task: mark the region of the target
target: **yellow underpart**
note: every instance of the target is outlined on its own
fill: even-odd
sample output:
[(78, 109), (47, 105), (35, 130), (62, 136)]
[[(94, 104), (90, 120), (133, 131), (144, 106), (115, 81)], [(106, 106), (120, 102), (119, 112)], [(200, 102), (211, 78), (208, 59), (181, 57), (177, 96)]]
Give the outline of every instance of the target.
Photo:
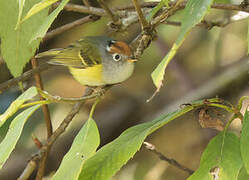
[(82, 69), (69, 67), (69, 69), (74, 78), (82, 84), (84, 85), (93, 86), (98, 86), (105, 85), (105, 82), (103, 81), (102, 72), (102, 65), (100, 64), (98, 65), (96, 65)]

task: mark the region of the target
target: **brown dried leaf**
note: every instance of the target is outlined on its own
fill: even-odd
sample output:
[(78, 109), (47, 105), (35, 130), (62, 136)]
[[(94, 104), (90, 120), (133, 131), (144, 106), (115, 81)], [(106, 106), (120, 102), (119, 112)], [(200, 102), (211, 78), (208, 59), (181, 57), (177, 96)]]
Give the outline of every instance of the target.
[(206, 109), (201, 109), (199, 113), (199, 122), (202, 128), (210, 128), (215, 129), (219, 131), (223, 131), (225, 126), (222, 120), (218, 119), (219, 118), (214, 118), (212, 117), (208, 114)]

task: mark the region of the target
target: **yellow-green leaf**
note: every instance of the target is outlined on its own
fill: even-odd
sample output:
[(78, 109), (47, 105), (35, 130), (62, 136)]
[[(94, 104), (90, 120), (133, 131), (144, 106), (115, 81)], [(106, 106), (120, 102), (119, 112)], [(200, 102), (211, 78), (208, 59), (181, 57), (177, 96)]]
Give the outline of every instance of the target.
[(198, 23), (202, 20), (204, 16), (208, 11), (213, 1), (214, 0), (197, 0), (199, 1), (193, 0), (188, 0), (186, 6), (184, 10), (184, 15), (182, 21), (181, 30), (179, 35), (176, 41), (173, 45), (169, 53), (165, 56), (161, 62), (157, 67), (151, 74), (153, 82), (157, 88), (157, 92), (158, 91), (162, 85), (163, 77), (164, 79), (165, 70), (170, 61), (171, 61), (179, 48), (185, 39), (186, 36), (191, 29)]
[(32, 115), (34, 111), (38, 109), (41, 105), (35, 105), (25, 110), (16, 116), (12, 122), (11, 123), (8, 131), (7, 134), (3, 140), (0, 144), (0, 170), (8, 158), (11, 153), (14, 149), (19, 138), (22, 132), (24, 125), (28, 118)]
[(42, 23), (36, 32), (31, 34), (31, 38), (30, 43), (38, 39), (40, 39), (44, 37), (47, 31), (51, 25), (54, 20), (60, 12), (68, 2), (70, 0), (63, 0), (57, 8), (47, 17), (42, 21)]
[[(45, 9), (33, 16), (23, 23), (21, 23), (19, 27), (15, 29), (17, 22), (18, 18), (18, 14), (20, 14), (18, 0), (0, 0), (0, 18), (1, 22), (0, 27), (1, 49), (1, 54), (9, 69), (12, 75), (16, 77), (21, 75), (23, 68), (30, 59), (34, 54), (39, 45), (40, 41), (38, 40), (34, 41), (30, 44), (29, 44), (32, 34), (37, 31), (41, 23), (48, 14), (48, 9)], [(27, 11), (35, 4), (40, 0), (26, 0), (22, 12), (24, 15)]]
[(226, 4), (231, 3), (231, 0), (214, 0), (214, 3), (221, 3)]
[(59, 0), (44, 0), (34, 5), (28, 12), (22, 20), (22, 22), (26, 20), (35, 14), (46, 8), (54, 3), (58, 1)]
[(249, 175), (246, 170), (245, 167), (242, 167), (238, 176), (237, 180), (248, 180), (249, 179)]
[(16, 26), (15, 30), (16, 28), (17, 30), (18, 25), (19, 26), (22, 14), (24, 5), (25, 4), (25, 0), (19, 0), (19, 9), (18, 18)]
[[(85, 164), (84, 164), (80, 175), (79, 180), (109, 180), (128, 160), (133, 157), (135, 153), (139, 150), (143, 142), (147, 136), (159, 128), (177, 118), (197, 107), (203, 105), (204, 101), (195, 101), (192, 105), (186, 106), (180, 109), (168, 114), (163, 115), (156, 119), (152, 121), (140, 124), (132, 127), (124, 131), (120, 136), (110, 143), (104, 146), (99, 150), (93, 156), (86, 160)], [(208, 102), (216, 102), (218, 99), (209, 99)]]
[(248, 174), (249, 172), (249, 140), (248, 142), (249, 138), (249, 111), (246, 111), (244, 116), (242, 130), (241, 135), (240, 146), (242, 159), (244, 163), (245, 168)]
[(159, 10), (164, 6), (164, 2), (163, 1), (159, 1), (161, 2), (157, 4), (150, 12), (146, 17), (146, 18), (149, 22)]
[(77, 180), (80, 173), (83, 165), (85, 161), (89, 158), (95, 153), (98, 146), (99, 146), (100, 140), (99, 134), (97, 126), (95, 122), (92, 118), (89, 118), (75, 138), (72, 145), (70, 149), (64, 157), (61, 164), (59, 168), (53, 177), (52, 180), (59, 180), (64, 179)]
[(196, 170), (194, 174), (187, 179), (190, 180), (213, 180), (214, 175), (215, 176), (220, 178), (217, 179), (222, 180), (237, 180), (238, 175), (243, 164), (242, 165), (242, 160), (240, 154), (240, 144), (239, 139), (235, 134), (231, 133), (222, 132), (219, 134), (210, 141), (201, 158), (200, 167)]
[(27, 101), (32, 99), (33, 97), (37, 95), (37, 89), (34, 87), (32, 87), (30, 88), (20, 95), (16, 100), (12, 102), (8, 109), (1, 115), (0, 116), (0, 127), (5, 123), (7, 119), (17, 112), (22, 104), (23, 104)]

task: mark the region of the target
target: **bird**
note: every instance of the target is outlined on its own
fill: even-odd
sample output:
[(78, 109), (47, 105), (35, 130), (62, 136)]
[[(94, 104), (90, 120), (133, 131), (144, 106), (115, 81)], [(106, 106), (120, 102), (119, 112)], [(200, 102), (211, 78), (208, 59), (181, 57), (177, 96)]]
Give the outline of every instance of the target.
[(49, 64), (65, 66), (67, 67), (74, 78), (81, 84), (86, 86), (93, 87), (103, 86), (117, 84), (122, 82), (128, 79), (132, 74), (134, 70), (134, 65), (137, 60), (133, 57), (131, 49), (128, 44), (122, 41), (118, 41), (106, 36), (87, 36), (69, 45), (68, 47), (64, 48), (53, 49), (40, 53), (35, 56), (36, 59), (46, 59)]

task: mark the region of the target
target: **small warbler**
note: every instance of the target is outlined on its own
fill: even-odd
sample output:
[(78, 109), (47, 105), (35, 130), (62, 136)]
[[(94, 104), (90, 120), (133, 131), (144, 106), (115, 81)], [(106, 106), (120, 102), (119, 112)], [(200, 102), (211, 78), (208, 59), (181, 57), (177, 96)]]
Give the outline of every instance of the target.
[(63, 49), (53, 49), (39, 54), (35, 56), (35, 58), (42, 59), (47, 59), (49, 64), (60, 65), (68, 67), (71, 73), (75, 79), (84, 85), (91, 86), (100, 86), (114, 84), (119, 83), (124, 81), (132, 75), (134, 68), (134, 63), (137, 59), (132, 58), (132, 52), (129, 46), (125, 42), (119, 41), (114, 40), (108, 37), (102, 36), (88, 36), (90, 37), (85, 37)]

